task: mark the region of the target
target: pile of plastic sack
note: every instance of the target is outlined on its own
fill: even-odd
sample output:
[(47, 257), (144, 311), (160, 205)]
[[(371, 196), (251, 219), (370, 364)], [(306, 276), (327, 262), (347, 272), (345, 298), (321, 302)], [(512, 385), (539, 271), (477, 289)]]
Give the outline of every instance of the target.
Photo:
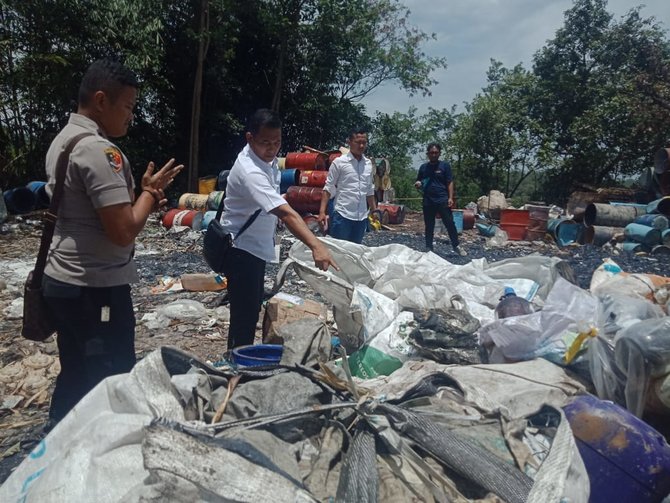
[[(352, 372), (359, 377), (368, 378), (390, 373), (409, 359), (429, 357), (443, 363), (463, 364), (484, 362), (499, 363), (523, 361), (540, 357), (569, 368), (592, 382), (599, 397), (617, 402), (639, 417), (649, 408), (657, 413), (670, 414), (670, 278), (645, 274), (627, 274), (609, 259), (595, 271), (588, 291), (570, 282), (573, 277), (565, 263), (558, 258), (533, 255), (490, 263), (478, 258), (463, 266), (455, 265), (432, 253), (421, 253), (396, 244), (374, 248), (333, 240), (327, 240), (331, 252), (341, 266), (341, 271), (324, 273), (312, 267), (309, 252), (302, 244), (295, 244), (279, 273), (278, 284), (290, 268), (333, 305), (338, 334), (353, 361)], [(494, 310), (506, 286), (513, 286), (518, 293), (533, 303), (535, 313), (495, 320)], [(433, 330), (426, 324), (429, 317), (433, 323)]]
[[(559, 259), (535, 255), (492, 263), (479, 259), (459, 267), (431, 253), (421, 253), (397, 244), (374, 248), (325, 238), (340, 271), (323, 272), (313, 267), (310, 250), (296, 242), (278, 273), (277, 286), (291, 269), (333, 306), (337, 337), (322, 319), (301, 319), (279, 328), (284, 347), (280, 365), (271, 367), (213, 367), (179, 351), (165, 347), (146, 356), (129, 374), (108, 378), (90, 392), (23, 462), (0, 489), (0, 501), (354, 501), (358, 502), (453, 501), (609, 501), (613, 493), (621, 501), (660, 501), (670, 490), (670, 448), (660, 435), (633, 416), (625, 417), (586, 392), (592, 388), (600, 397), (617, 401), (638, 416), (651, 407), (666, 414), (670, 408), (670, 320), (668, 312), (668, 278), (627, 274), (608, 261), (594, 273), (590, 292), (573, 285), (569, 267)], [(533, 304), (535, 313), (496, 320), (495, 308), (507, 285)], [(612, 450), (587, 460), (582, 456), (602, 439)], [(626, 478), (625, 463), (646, 472), (647, 480)], [(605, 468), (595, 479), (593, 467)], [(642, 457), (631, 462), (638, 446)]]

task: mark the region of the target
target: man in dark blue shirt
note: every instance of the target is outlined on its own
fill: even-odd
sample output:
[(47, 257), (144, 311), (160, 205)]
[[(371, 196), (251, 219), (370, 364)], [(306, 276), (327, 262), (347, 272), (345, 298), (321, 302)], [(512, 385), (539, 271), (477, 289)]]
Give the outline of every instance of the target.
[(454, 205), (453, 192), (453, 179), (450, 164), (439, 160), (441, 153), (441, 146), (436, 143), (430, 143), (427, 148), (428, 162), (423, 164), (419, 169), (415, 187), (423, 192), (423, 209), (425, 228), (425, 241), (427, 251), (433, 251), (433, 240), (436, 214), (439, 214), (448, 232), (454, 252), (462, 256), (468, 255), (459, 245), (458, 235), (451, 209)]

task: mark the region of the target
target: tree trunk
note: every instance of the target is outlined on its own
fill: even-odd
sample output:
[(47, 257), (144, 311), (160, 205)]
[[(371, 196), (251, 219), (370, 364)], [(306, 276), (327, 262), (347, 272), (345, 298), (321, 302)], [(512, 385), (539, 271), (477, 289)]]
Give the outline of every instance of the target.
[(271, 108), (274, 112), (279, 112), (282, 90), (283, 88), (285, 59), (288, 45), (286, 39), (282, 38), (281, 42), (277, 73), (273, 98)]
[(200, 5), (200, 13), (197, 62), (194, 84), (191, 119), (191, 129), (189, 150), (188, 171), (188, 185), (187, 190), (190, 192), (198, 192), (199, 156), (199, 134), (202, 99), (202, 87), (204, 62), (209, 42), (209, 35), (208, 31), (209, 25), (209, 0), (201, 0)]

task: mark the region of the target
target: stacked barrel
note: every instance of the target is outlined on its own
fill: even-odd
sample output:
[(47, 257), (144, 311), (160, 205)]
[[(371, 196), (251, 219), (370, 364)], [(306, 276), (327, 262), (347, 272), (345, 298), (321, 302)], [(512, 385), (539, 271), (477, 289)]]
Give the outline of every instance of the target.
[(583, 214), (572, 219), (551, 219), (547, 229), (554, 234), (558, 245), (564, 246), (573, 242), (601, 246), (607, 243), (623, 241), (623, 250), (630, 252), (649, 252), (653, 254), (670, 254), (670, 230), (668, 230), (668, 218), (670, 218), (670, 196), (666, 196), (647, 204), (641, 204), (614, 202), (606, 203), (591, 203), (587, 205)]
[(337, 151), (332, 153), (310, 152), (292, 152), (287, 154), (285, 158), (280, 159), (281, 177), (280, 191), (284, 196), (290, 206), (301, 215), (308, 226), (312, 231), (317, 231), (318, 227), (315, 215), (319, 214), (323, 191), (328, 173), (328, 169), (333, 161), (342, 154)]
[[(179, 198), (177, 208), (168, 210), (163, 216), (162, 221), (163, 225), (167, 228), (174, 226), (184, 226), (189, 227), (194, 230), (206, 230), (209, 223), (215, 216), (218, 208), (225, 195), (225, 190), (215, 190), (217, 187), (217, 177), (208, 176), (199, 180), (198, 193), (184, 193)], [(226, 173), (229, 171), (225, 170), (221, 172)]]

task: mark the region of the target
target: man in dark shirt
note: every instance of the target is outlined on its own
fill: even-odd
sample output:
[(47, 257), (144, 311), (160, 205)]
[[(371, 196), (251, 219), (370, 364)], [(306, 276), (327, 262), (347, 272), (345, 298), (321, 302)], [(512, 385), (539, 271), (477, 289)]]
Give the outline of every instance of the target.
[(439, 160), (441, 153), (441, 146), (435, 142), (428, 145), (427, 152), (429, 162), (423, 164), (419, 169), (415, 187), (423, 192), (423, 209), (425, 228), (425, 241), (427, 251), (433, 251), (433, 240), (436, 214), (439, 214), (448, 232), (454, 252), (461, 256), (468, 255), (459, 245), (458, 235), (451, 209), (454, 205), (453, 192), (453, 180), (450, 164)]

